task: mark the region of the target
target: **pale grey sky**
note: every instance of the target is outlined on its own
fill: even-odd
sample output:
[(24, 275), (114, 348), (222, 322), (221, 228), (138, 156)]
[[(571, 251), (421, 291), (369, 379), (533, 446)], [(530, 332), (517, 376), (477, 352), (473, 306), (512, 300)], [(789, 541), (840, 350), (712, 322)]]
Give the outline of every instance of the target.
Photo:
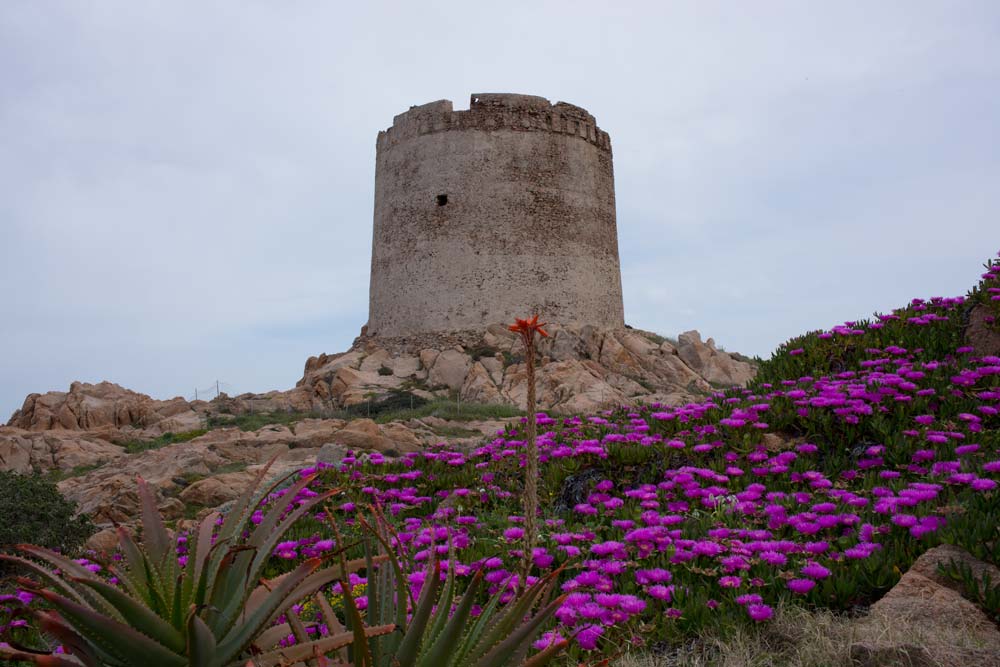
[(962, 294), (1000, 246), (1000, 7), (994, 2), (450, 2), (177, 2), (4, 0), (0, 13), (0, 422), (30, 393), (66, 388), (72, 380), (110, 380), (157, 397), (188, 396), (219, 378), (232, 393), (290, 388), (310, 355), (345, 350), (366, 320), (376, 133), (409, 106), (447, 97), (465, 109), (473, 92), (522, 92), (583, 105), (613, 137), (626, 320), (667, 335), (695, 327), (727, 348), (764, 356), (790, 336), (903, 304), (909, 297)]

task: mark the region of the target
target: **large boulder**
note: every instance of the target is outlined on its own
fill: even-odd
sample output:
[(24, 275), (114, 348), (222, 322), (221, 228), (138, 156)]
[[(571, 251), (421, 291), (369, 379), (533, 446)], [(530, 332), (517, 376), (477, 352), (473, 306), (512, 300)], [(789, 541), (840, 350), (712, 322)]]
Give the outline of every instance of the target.
[(965, 333), (966, 342), (974, 348), (976, 353), (981, 356), (1000, 356), (1000, 319), (993, 315), (987, 307), (980, 305), (972, 309), (969, 315), (969, 321)]
[[(937, 572), (937, 564), (952, 559), (966, 563), (977, 573), (992, 572), (996, 569), (978, 561), (966, 552), (955, 547), (945, 546), (927, 551), (885, 596), (873, 604), (867, 617), (860, 619), (857, 624), (858, 648), (852, 648), (852, 655), (871, 665), (907, 664), (920, 665), (924, 664), (963, 667), (970, 665), (1000, 667), (1000, 630), (984, 612), (958, 592), (956, 584)], [(885, 627), (908, 626), (909, 638), (905, 644), (888, 644), (884, 637)], [(918, 639), (923, 651), (917, 650), (910, 643)], [(874, 661), (882, 658), (894, 658), (896, 662)]]
[(394, 422), (380, 426), (380, 430), (383, 436), (393, 443), (391, 449), (401, 453), (405, 453), (418, 451), (422, 449), (424, 444), (422, 440), (411, 430), (402, 424)]
[(215, 507), (238, 498), (255, 479), (256, 474), (247, 470), (224, 473), (199, 480), (186, 487), (179, 495), (179, 499), (186, 504), (207, 507)]
[(321, 447), (325, 444), (333, 442), (335, 434), (347, 424), (343, 420), (335, 419), (305, 419), (293, 425), (294, 435), (294, 442), (297, 446), (316, 447)]
[(10, 427), (0, 427), (0, 470), (10, 470), (21, 473), (57, 471), (67, 472), (83, 468), (94, 467), (123, 456), (125, 452), (122, 447), (85, 433), (59, 430), (55, 431), (31, 431)]
[[(25, 400), (22, 408), (15, 413), (8, 425), (32, 431), (61, 430), (90, 431), (101, 429), (141, 429), (151, 427), (166, 419), (171, 419), (174, 430), (194, 430), (186, 426), (200, 427), (201, 421), (193, 412), (189, 403), (180, 397), (164, 401), (154, 400), (147, 395), (132, 391), (110, 382), (91, 383), (73, 382), (68, 392), (50, 392), (43, 394), (30, 394)], [(161, 427), (160, 432), (172, 429)]]
[[(500, 403), (505, 402), (497, 386), (493, 376), (482, 362), (487, 360), (482, 360), (474, 363), (465, 377), (460, 393), (462, 400), (479, 403)], [(487, 362), (491, 361), (495, 364), (500, 363), (495, 359), (490, 358)]]
[(460, 349), (446, 349), (436, 356), (433, 365), (430, 369), (428, 379), (431, 386), (445, 386), (452, 390), (460, 390), (472, 365), (472, 361), (470, 356)]
[(364, 449), (384, 452), (395, 448), (395, 443), (383, 434), (378, 425), (372, 419), (359, 419), (349, 422), (347, 426), (336, 433), (334, 437), (334, 442), (344, 445), (352, 449)]
[(751, 364), (736, 359), (724, 351), (717, 349), (713, 339), (709, 338), (706, 343), (702, 343), (700, 333), (693, 330), (681, 334), (678, 338), (677, 351), (680, 358), (694, 371), (710, 383), (727, 386), (744, 386), (753, 378), (755, 371)]

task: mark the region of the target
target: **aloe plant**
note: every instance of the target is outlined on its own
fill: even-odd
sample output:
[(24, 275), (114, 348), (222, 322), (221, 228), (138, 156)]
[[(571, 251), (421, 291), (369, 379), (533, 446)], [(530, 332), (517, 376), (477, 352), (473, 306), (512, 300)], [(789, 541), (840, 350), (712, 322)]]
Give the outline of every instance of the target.
[[(258, 491), (269, 466), (265, 466), (223, 520), (217, 512), (204, 518), (189, 538), (190, 560), (182, 567), (147, 483), (139, 479), (143, 531), (141, 544), (134, 541), (128, 530), (119, 527), (118, 533), (123, 562), (108, 568), (119, 584), (109, 583), (67, 557), (45, 548), (19, 544), (22, 555), (0, 555), (4, 560), (33, 572), (35, 579), (19, 579), (19, 584), (47, 601), (51, 611), (33, 610), (39, 628), (63, 644), (65, 654), (40, 653), (0, 646), (0, 659), (28, 661), (38, 665), (67, 666), (222, 667), (232, 665), (285, 665), (323, 655), (363, 638), (391, 632), (395, 626), (357, 627), (299, 643), (289, 648), (273, 648), (282, 635), (268, 630), (296, 604), (333, 582), (344, 580), (349, 573), (372, 565), (368, 559), (326, 565), (319, 559), (306, 560), (294, 570), (272, 581), (260, 581), (261, 574), (279, 539), (296, 520), (327, 499), (335, 490), (315, 496), (292, 507), (296, 497), (314, 478), (306, 475), (291, 486), (248, 535), (243, 535), (253, 511), (274, 486)], [(335, 616), (318, 601), (324, 615)]]
[[(549, 600), (561, 570), (554, 571), (530, 587), (520, 588), (512, 599), (502, 606), (503, 589), (490, 597), (477, 618), (473, 616), (473, 606), (482, 590), (483, 580), (482, 572), (477, 572), (460, 596), (454, 568), (449, 565), (442, 588), (440, 564), (433, 555), (426, 569), (424, 581), (418, 600), (412, 600), (401, 562), (391, 546), (389, 528), (376, 514), (376, 527), (364, 523), (367, 533), (377, 539), (378, 555), (366, 544), (368, 567), (368, 604), (364, 620), (351, 600), (347, 603), (348, 619), (353, 627), (394, 625), (396, 629), (391, 633), (364, 639), (365, 646), (354, 651), (355, 667), (507, 667), (517, 665), (536, 667), (546, 664), (565, 648), (566, 641), (556, 642), (528, 658), (532, 641), (537, 637), (543, 625), (564, 601), (565, 595)], [(385, 559), (385, 565), (375, 570), (374, 561), (378, 558)], [(408, 616), (408, 604), (413, 614)]]

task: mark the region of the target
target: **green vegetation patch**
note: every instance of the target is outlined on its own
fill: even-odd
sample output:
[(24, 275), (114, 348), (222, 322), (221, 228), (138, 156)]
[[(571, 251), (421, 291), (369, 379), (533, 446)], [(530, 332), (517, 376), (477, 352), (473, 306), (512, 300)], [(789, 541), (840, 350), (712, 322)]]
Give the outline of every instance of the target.
[(126, 453), (133, 454), (149, 450), (158, 449), (167, 445), (186, 442), (203, 435), (207, 433), (209, 429), (197, 429), (195, 430), (179, 433), (167, 432), (154, 439), (148, 440), (135, 439), (123, 441), (119, 441), (115, 443), (125, 448)]

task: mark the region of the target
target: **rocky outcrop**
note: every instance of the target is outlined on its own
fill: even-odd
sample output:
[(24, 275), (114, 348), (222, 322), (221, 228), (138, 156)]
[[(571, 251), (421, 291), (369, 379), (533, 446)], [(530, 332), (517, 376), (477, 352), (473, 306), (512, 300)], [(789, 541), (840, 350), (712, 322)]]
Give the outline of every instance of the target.
[(66, 472), (100, 465), (124, 455), (124, 449), (93, 435), (60, 430), (40, 432), (11, 427), (0, 427), (0, 470), (10, 470), (24, 474), (36, 471), (59, 471)]
[[(551, 326), (551, 336), (538, 341), (538, 398), (541, 409), (563, 413), (591, 411), (612, 405), (639, 401), (673, 403), (697, 400), (720, 386), (743, 386), (754, 376), (754, 365), (718, 349), (712, 339), (703, 344), (697, 331), (684, 333), (676, 346), (656, 335), (634, 329), (600, 330), (590, 326), (572, 327)], [(294, 392), (307, 392), (314, 409), (352, 406), (367, 400), (378, 400), (402, 389), (424, 397), (456, 395), (463, 401), (511, 404), (526, 407), (526, 373), (520, 341), (501, 324), (494, 324), (481, 331), (435, 335), (427, 334), (404, 339), (358, 338), (350, 352), (309, 358), (303, 375)]]
[(678, 336), (677, 354), (692, 370), (714, 385), (731, 386), (736, 385), (743, 386), (753, 378), (755, 371), (749, 363), (737, 360), (732, 356), (716, 347), (711, 337), (704, 344), (698, 331), (688, 331)]
[[(222, 414), (327, 412), (380, 400), (403, 391), (422, 398), (455, 397), (468, 402), (511, 404), (526, 407), (526, 373), (520, 341), (502, 324), (492, 324), (482, 331), (424, 335), (401, 339), (359, 338), (349, 352), (308, 358), (302, 377), (292, 390), (219, 396), (210, 401), (158, 400), (109, 382), (93, 384), (74, 382), (68, 391), (29, 395), (7, 425), (30, 432), (76, 431), (110, 442), (151, 439), (166, 433), (183, 433), (204, 428), (209, 417)], [(744, 385), (754, 376), (754, 365), (718, 349), (711, 338), (704, 344), (697, 330), (681, 334), (676, 345), (651, 333), (633, 329), (600, 330), (592, 326), (561, 327), (549, 326), (551, 336), (538, 341), (538, 399), (540, 409), (565, 413), (594, 411), (608, 406), (638, 402), (682, 403), (702, 398), (718, 387)], [(0, 438), (0, 455), (24, 467), (23, 442), (16, 451)]]
[(208, 410), (206, 402), (189, 402), (180, 397), (168, 400), (155, 400), (144, 394), (132, 391), (110, 382), (92, 383), (73, 382), (68, 392), (53, 391), (43, 394), (34, 393), (27, 396), (21, 409), (15, 412), (7, 425), (33, 432), (55, 430), (102, 432), (110, 438), (123, 432), (152, 429), (153, 434), (188, 431), (200, 428), (203, 423), (203, 413)]
[[(53, 431), (37, 433), (6, 427), (0, 429), (0, 455), (6, 434), (32, 442), (84, 442), (112, 449), (100, 460), (96, 449), (87, 466), (107, 461), (111, 464), (63, 480), (57, 485), (64, 496), (78, 503), (80, 511), (88, 513), (96, 524), (126, 523), (136, 519), (140, 508), (135, 479), (143, 477), (157, 496), (161, 510), (168, 518), (180, 518), (193, 509), (217, 506), (234, 499), (248, 486), (261, 466), (273, 458), (275, 462), (269, 472), (271, 479), (316, 463), (337, 464), (350, 452), (379, 452), (392, 457), (442, 441), (437, 431), (449, 424), (433, 417), (423, 419), (379, 424), (369, 419), (305, 419), (288, 426), (271, 424), (251, 433), (232, 428), (218, 428), (192, 440), (128, 455), (121, 448), (79, 433)], [(66, 452), (47, 450), (49, 458), (39, 455), (31, 458), (33, 450), (27, 446), (27, 464), (20, 463), (24, 455), (18, 453), (18, 467), (8, 467), (21, 472), (76, 469), (81, 463)], [(462, 422), (464, 429), (471, 435), (464, 439), (448, 438), (455, 445), (477, 443), (506, 425), (504, 421)]]
[(969, 319), (965, 334), (966, 343), (974, 348), (976, 353), (981, 356), (1000, 356), (1000, 321), (986, 306), (980, 305), (972, 309), (969, 315)]
[[(959, 593), (960, 586), (937, 571), (937, 565), (953, 559), (967, 564), (977, 573), (988, 572), (996, 576), (996, 568), (978, 560), (960, 548), (944, 545), (932, 549), (922, 555), (885, 596), (872, 605), (869, 616), (858, 620), (857, 629), (858, 644), (851, 647), (851, 655), (860, 665), (942, 665), (950, 667), (963, 667), (967, 665), (1000, 666), (1000, 630), (978, 607)], [(905, 623), (912, 634), (921, 638), (919, 647), (908, 644), (887, 644), (882, 637), (886, 626)], [(964, 645), (956, 645), (955, 637), (961, 637)]]

